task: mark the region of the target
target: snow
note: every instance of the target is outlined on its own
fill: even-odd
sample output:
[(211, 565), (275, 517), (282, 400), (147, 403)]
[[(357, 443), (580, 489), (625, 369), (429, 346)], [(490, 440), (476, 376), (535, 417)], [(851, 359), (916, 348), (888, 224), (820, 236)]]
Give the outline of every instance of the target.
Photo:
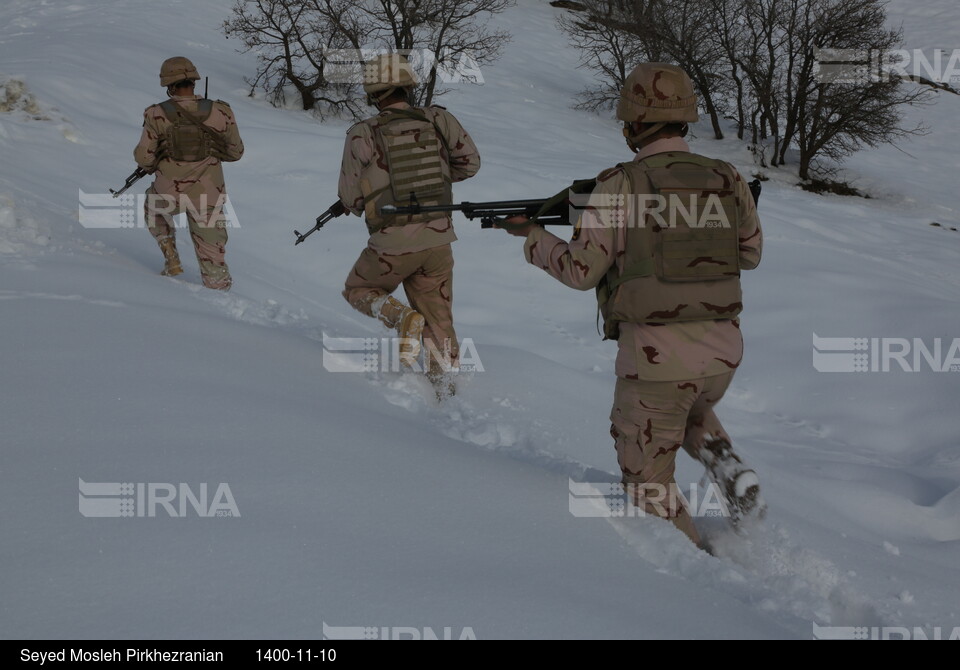
[[(322, 367), (323, 337), (379, 337), (387, 333), (342, 301), (342, 282), (367, 238), (359, 219), (336, 219), (295, 249), (292, 229), (304, 230), (334, 199), (345, 120), (320, 123), (302, 111), (277, 109), (245, 94), (254, 59), (218, 31), (233, 2), (6, 2), (0, 8), (0, 77), (34, 102), (0, 113), (0, 401), (4, 454), (0, 464), (0, 629), (5, 637), (318, 638), (327, 626), (471, 627), (478, 638), (808, 638), (818, 626), (959, 626), (960, 461), (956, 419), (957, 376), (948, 372), (819, 373), (811, 365), (812, 337), (960, 338), (957, 212), (953, 200), (959, 141), (952, 129), (960, 99), (948, 94), (910, 117), (928, 122), (932, 135), (856, 155), (846, 172), (872, 199), (815, 196), (797, 188), (792, 173), (768, 170), (760, 207), (767, 242), (761, 268), (744, 276), (746, 359), (718, 412), (762, 484), (768, 519), (738, 536), (717, 519), (698, 519), (720, 557), (707, 556), (659, 520), (576, 518), (568, 511), (568, 478), (615, 481), (616, 459), (608, 433), (615, 345), (596, 336), (593, 296), (571, 291), (523, 262), (519, 240), (458, 220), (455, 318), (460, 336), (473, 340), (485, 371), (465, 374), (457, 397), (439, 406), (421, 380), (392, 373), (333, 374)], [(229, 295), (203, 290), (185, 234), (179, 235), (186, 273), (175, 280), (157, 276), (163, 259), (145, 229), (86, 229), (78, 223), (77, 192), (104, 193), (130, 173), (143, 108), (161, 98), (156, 69), (170, 55), (188, 55), (236, 113), (248, 153), (225, 171), (239, 225), (226, 249), (236, 284)], [(460, 86), (442, 100), (473, 135), (484, 157), (481, 172), (454, 190), (463, 201), (538, 197), (629, 157), (615, 122), (568, 107), (589, 76), (553, 25), (547, 2), (523, 0), (499, 21), (515, 33), (501, 61), (484, 69), (485, 86)], [(84, 518), (77, 507), (78, 482), (229, 483), (240, 518)], [(947, 48), (960, 26), (951, 2), (890, 5), (911, 46)], [(746, 149), (731, 138), (717, 143), (701, 125), (693, 148), (755, 172)], [(677, 475), (682, 488), (701, 480), (702, 468), (681, 455)]]

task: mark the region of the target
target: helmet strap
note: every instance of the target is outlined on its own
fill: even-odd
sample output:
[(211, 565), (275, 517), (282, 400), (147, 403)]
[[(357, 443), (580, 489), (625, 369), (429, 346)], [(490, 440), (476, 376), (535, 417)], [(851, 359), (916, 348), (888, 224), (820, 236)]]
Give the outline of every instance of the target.
[(382, 101), (386, 99), (396, 91), (398, 87), (391, 87), (380, 92), (374, 93), (369, 93), (367, 96), (367, 101), (368, 105), (378, 107)]
[(628, 146), (634, 154), (639, 151), (640, 147), (633, 142), (631, 138), (632, 134), (630, 129), (631, 123), (629, 122), (625, 122), (622, 131), (624, 137)]
[(632, 122), (626, 122), (623, 129), (623, 133), (628, 145), (635, 154), (640, 150), (642, 140), (654, 134), (664, 128), (667, 124), (662, 122), (653, 124), (648, 128), (635, 136), (632, 132)]
[(395, 86), (379, 93), (367, 93), (367, 105), (378, 107), (382, 102), (399, 90), (405, 90), (407, 93), (407, 102), (410, 103), (412, 96), (413, 87), (405, 87)]
[(166, 88), (167, 93), (169, 97), (175, 97), (177, 88), (184, 87), (177, 85), (185, 81), (189, 81), (195, 86), (196, 80), (190, 79), (189, 80), (185, 79), (173, 83)]

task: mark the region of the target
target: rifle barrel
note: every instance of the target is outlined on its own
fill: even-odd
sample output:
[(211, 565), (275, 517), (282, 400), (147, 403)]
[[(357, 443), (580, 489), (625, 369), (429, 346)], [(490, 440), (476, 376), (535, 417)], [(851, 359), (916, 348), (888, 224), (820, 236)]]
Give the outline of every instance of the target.
[(314, 227), (304, 234), (296, 230), (294, 232), (297, 238), (295, 247), (307, 239), (310, 235), (319, 230), (328, 222), (335, 218), (344, 214), (346, 210), (340, 205), (338, 200), (319, 216), (316, 218)]
[(523, 213), (531, 208), (543, 206), (545, 199), (531, 199), (529, 200), (495, 201), (485, 202), (464, 202), (448, 205), (421, 206), (417, 205), (405, 206), (399, 206), (387, 205), (381, 208), (381, 213), (388, 215), (394, 214), (401, 215), (406, 215), (424, 213), (441, 213), (461, 211), (469, 218), (476, 218), (488, 214), (492, 215), (501, 214), (509, 210), (518, 213)]

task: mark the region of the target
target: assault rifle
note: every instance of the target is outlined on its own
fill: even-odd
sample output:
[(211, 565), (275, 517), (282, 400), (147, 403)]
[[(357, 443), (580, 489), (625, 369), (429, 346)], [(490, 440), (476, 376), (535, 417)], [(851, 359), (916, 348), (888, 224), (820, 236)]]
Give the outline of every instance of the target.
[(151, 173), (139, 167), (125, 180), (124, 186), (118, 190), (108, 189), (115, 199), (117, 198), (142, 178)]
[[(482, 228), (490, 228), (502, 224), (511, 217), (522, 216), (532, 220), (539, 225), (571, 225), (576, 222), (570, 220), (571, 211), (583, 210), (585, 206), (572, 203), (568, 194), (588, 194), (596, 187), (596, 180), (578, 180), (569, 188), (550, 198), (540, 199), (476, 202), (464, 202), (448, 205), (421, 206), (415, 195), (411, 193), (409, 205), (399, 206), (387, 205), (381, 208), (381, 215), (414, 215), (424, 213), (448, 213), (459, 211), (469, 220), (480, 219)], [(755, 203), (758, 202), (762, 187), (758, 178), (748, 184)]]
[(329, 221), (346, 213), (346, 209), (339, 199), (333, 204), (327, 210), (317, 217), (315, 225), (310, 230), (303, 234), (296, 230), (294, 232), (297, 238), (295, 246), (300, 244), (308, 237), (315, 232), (319, 230)]
[(388, 205), (381, 208), (381, 215), (414, 215), (424, 213), (448, 213), (459, 211), (469, 220), (480, 219), (482, 228), (490, 228), (504, 223), (506, 219), (517, 216), (524, 216), (540, 225), (572, 225), (570, 218), (570, 209), (584, 209), (570, 202), (569, 193), (588, 194), (596, 187), (596, 179), (577, 180), (567, 189), (549, 198), (537, 199), (479, 202), (464, 202), (448, 205), (421, 206), (415, 195), (411, 192), (409, 205), (400, 206)]

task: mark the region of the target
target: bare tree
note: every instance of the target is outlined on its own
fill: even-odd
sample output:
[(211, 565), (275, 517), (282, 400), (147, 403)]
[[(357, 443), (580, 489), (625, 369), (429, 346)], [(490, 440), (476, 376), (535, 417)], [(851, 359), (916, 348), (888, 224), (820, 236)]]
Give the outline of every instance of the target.
[(501, 13), (514, 4), (514, 0), (475, 0), (468, 2), (452, 0), (436, 0), (427, 25), (427, 32), (423, 40), (427, 52), (435, 58), (425, 69), (422, 90), (419, 100), (422, 105), (432, 105), (433, 98), (447, 91), (440, 87), (442, 73), (458, 72), (462, 76), (467, 74), (460, 67), (465, 59), (470, 59), (476, 67), (495, 61), (499, 57), (503, 46), (511, 40), (510, 34), (503, 30), (491, 29), (486, 23), (492, 15)]
[(304, 108), (358, 114), (363, 96), (356, 82), (331, 81), (331, 68), (325, 57), (332, 50), (351, 49), (358, 57), (376, 50), (394, 51), (410, 55), (422, 78), (422, 85), (417, 88), (417, 103), (428, 104), (445, 91), (440, 87), (446, 76), (468, 61), (474, 69), (497, 58), (503, 45), (511, 38), (508, 32), (488, 27), (489, 18), (514, 4), (513, 0), (236, 0), (232, 17), (223, 24), (227, 37), (240, 37), (246, 51), (255, 51), (258, 57), (258, 71), (249, 82), (252, 91), (258, 88), (265, 90), (275, 105), (283, 101), (285, 89), (290, 85), (299, 93)]
[[(230, 20), (224, 22), (223, 29), (227, 37), (238, 37), (244, 45), (243, 52), (253, 51), (257, 54), (258, 68), (255, 77), (247, 80), (252, 92), (258, 88), (264, 89), (273, 104), (280, 104), (285, 101), (285, 86), (292, 85), (299, 94), (303, 109), (320, 111), (318, 104), (333, 112), (347, 111), (353, 113), (357, 110), (356, 93), (351, 87), (331, 83), (326, 76), (326, 64), (322, 55), (325, 49), (350, 46), (346, 31), (335, 29), (313, 11), (322, 0), (237, 0)], [(328, 7), (331, 15), (336, 14), (337, 6), (347, 7), (351, 4), (343, 0), (332, 0), (321, 3)]]
[(577, 108), (593, 111), (612, 108), (616, 103), (626, 77), (636, 64), (647, 57), (636, 37), (610, 22), (611, 0), (584, 0), (580, 3), (583, 8), (574, 13), (561, 14), (557, 20), (559, 28), (570, 38), (571, 42), (581, 53), (581, 67), (593, 71), (597, 77), (597, 83), (578, 94)]
[(902, 31), (887, 29), (884, 5), (877, 0), (810, 0), (812, 20), (794, 68), (796, 74), (793, 81), (797, 94), (789, 110), (790, 116), (784, 143), (795, 143), (799, 149), (799, 174), (802, 179), (811, 179), (813, 162), (818, 156), (839, 162), (865, 145), (873, 147), (927, 131), (922, 125), (910, 128), (903, 126), (903, 110), (905, 106), (928, 104), (933, 95), (929, 90), (908, 84), (895, 77), (880, 75), (859, 83), (824, 83), (818, 75), (815, 50), (822, 48), (861, 50), (868, 48), (888, 53), (902, 45)]
[(740, 139), (749, 129), (753, 152), (762, 165), (783, 166), (793, 150), (799, 154), (799, 174), (802, 179), (812, 178), (815, 165), (822, 172), (830, 162), (836, 164), (860, 148), (893, 141), (924, 131), (923, 127), (903, 127), (903, 106), (922, 104), (931, 99), (929, 89), (911, 86), (901, 77), (879, 77), (859, 83), (828, 83), (820, 78), (816, 52), (822, 48), (887, 52), (900, 46), (901, 31), (887, 29), (884, 1), (880, 0), (582, 0), (585, 11), (561, 18), (560, 25), (582, 52), (584, 63), (601, 77), (601, 83), (585, 93), (585, 106), (596, 108), (615, 98), (629, 70), (640, 60), (673, 62), (684, 68), (691, 77), (717, 138), (722, 138), (721, 115), (732, 111)]
[(748, 84), (745, 73), (739, 62), (739, 57), (747, 48), (747, 36), (745, 28), (744, 5), (743, 0), (709, 0), (711, 11), (708, 15), (708, 25), (713, 34), (727, 70), (727, 76), (733, 87), (732, 93), (735, 107), (738, 139), (744, 139), (744, 134), (748, 124), (746, 113), (747, 106), (750, 105)]
[(637, 36), (652, 60), (673, 62), (685, 70), (695, 86), (704, 110), (708, 115), (716, 139), (723, 139), (723, 133), (720, 117), (726, 110), (726, 94), (729, 84), (722, 69), (724, 49), (709, 29), (714, 15), (711, 5), (700, 0), (630, 0), (621, 15), (621, 28)]
[(718, 42), (707, 38), (704, 28), (711, 14), (709, 6), (698, 0), (588, 0), (583, 3), (588, 14), (587, 18), (561, 17), (559, 25), (582, 51), (584, 65), (602, 75), (601, 84), (581, 93), (581, 106), (599, 108), (615, 100), (626, 76), (639, 60), (673, 62), (685, 69), (692, 79), (718, 139), (723, 137), (720, 117), (725, 105), (723, 89), (728, 85), (718, 67), (722, 62), (722, 50)]

